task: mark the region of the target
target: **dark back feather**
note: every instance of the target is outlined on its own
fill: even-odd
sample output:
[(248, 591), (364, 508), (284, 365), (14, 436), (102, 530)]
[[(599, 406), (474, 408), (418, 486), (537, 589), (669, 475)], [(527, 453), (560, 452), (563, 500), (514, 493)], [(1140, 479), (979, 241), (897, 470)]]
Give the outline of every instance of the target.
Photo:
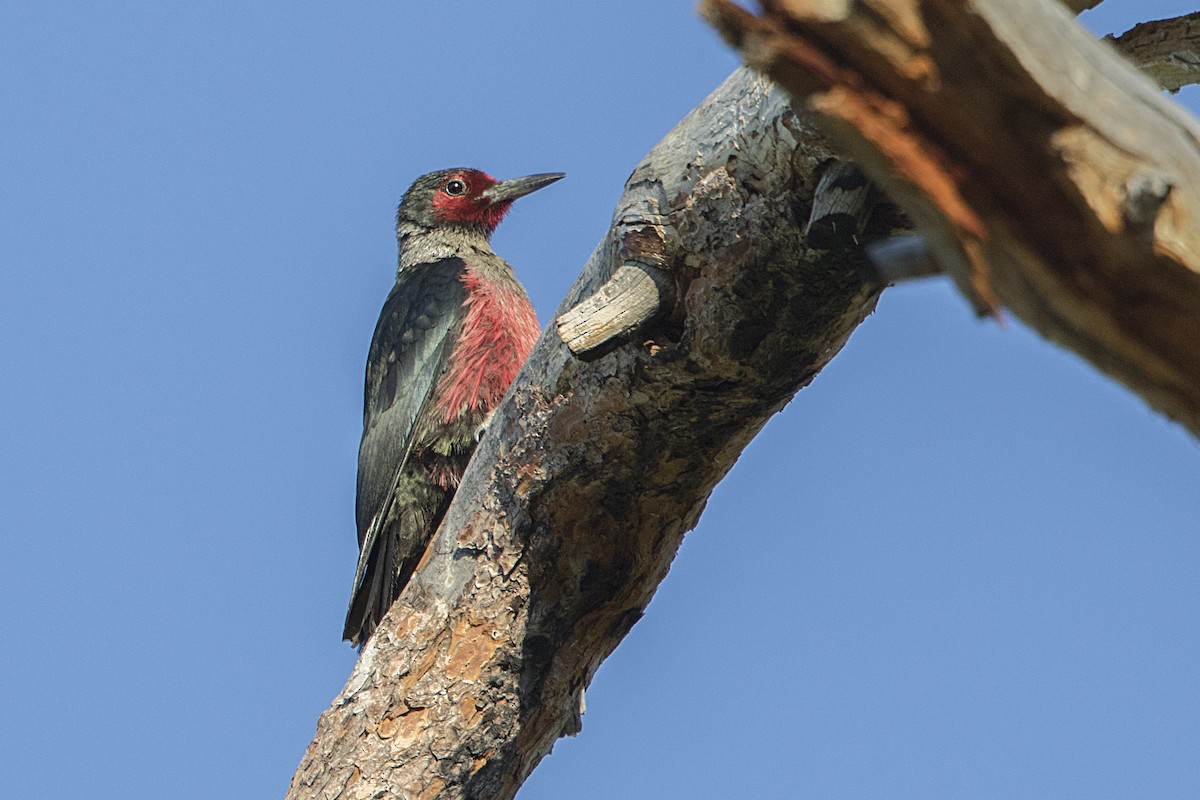
[(459, 258), (449, 258), (403, 271), (385, 303), (374, 333), (367, 363), (364, 410), (364, 431), (360, 446), (356, 512), (360, 546), (372, 519), (381, 509), (410, 450), (418, 419), (432, 401), (433, 391), (448, 366), (449, 352), (460, 332), (465, 312), (466, 290), (461, 280), (467, 266)]

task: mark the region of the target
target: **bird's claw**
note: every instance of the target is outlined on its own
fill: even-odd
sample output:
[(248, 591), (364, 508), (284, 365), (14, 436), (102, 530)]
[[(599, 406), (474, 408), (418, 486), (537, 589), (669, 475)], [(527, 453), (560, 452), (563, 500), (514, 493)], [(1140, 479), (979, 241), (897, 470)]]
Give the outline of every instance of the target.
[(474, 434), (474, 439), (477, 445), (481, 441), (494, 414), (494, 410), (489, 412), (485, 418), (476, 428)]

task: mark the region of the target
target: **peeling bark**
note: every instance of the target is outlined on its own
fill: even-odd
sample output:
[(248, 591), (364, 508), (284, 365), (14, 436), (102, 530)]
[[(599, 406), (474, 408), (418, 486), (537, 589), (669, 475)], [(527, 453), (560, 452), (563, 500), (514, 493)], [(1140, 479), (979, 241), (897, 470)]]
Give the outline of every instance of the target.
[(574, 358), (551, 325), (498, 409), (464, 478), (451, 509), (416, 574), (366, 647), (346, 686), (323, 716), (289, 790), (288, 798), (510, 798), (558, 737), (579, 731), (581, 694), (600, 664), (638, 620), (714, 487), (758, 430), (837, 353), (857, 324), (873, 309), (879, 291), (860, 279), (862, 250), (830, 252), (809, 249), (802, 234), (819, 170), (833, 158), (822, 137), (791, 110), (785, 94), (748, 70), (739, 70), (653, 150), (631, 175), (610, 229), (561, 308), (565, 311), (596, 291), (630, 255), (631, 228), (660, 242), (658, 263), (674, 284), (675, 303), (634, 341), (589, 362)]
[(994, 311), (1006, 307), (1048, 338), (1070, 348), (1141, 395), (1151, 405), (1200, 434), (1200, 176), (1200, 126), (1107, 47), (1095, 40), (1049, 0), (863, 0), (853, 3), (775, 0), (759, 18), (725, 0), (706, 0), (706, 12), (749, 63), (777, 80), (813, 112), (830, 139), (910, 214), (937, 261), (975, 304)]

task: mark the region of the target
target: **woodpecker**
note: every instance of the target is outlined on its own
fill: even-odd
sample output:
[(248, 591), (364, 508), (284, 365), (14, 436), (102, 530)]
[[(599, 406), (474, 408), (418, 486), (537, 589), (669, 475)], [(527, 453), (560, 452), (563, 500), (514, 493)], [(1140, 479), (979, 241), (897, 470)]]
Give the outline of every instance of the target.
[(515, 200), (563, 178), (561, 173), (540, 174), (500, 181), (477, 169), (457, 168), (432, 172), (417, 179), (402, 197), (395, 219), (399, 253), (395, 285), (387, 297), (375, 329), (366, 365), (363, 434), (359, 452), (356, 509), (359, 557), (342, 638), (361, 648), (410, 578), (447, 509), (476, 444), (476, 434), (512, 382), (541, 331), (533, 307), (509, 265), (491, 250), (490, 237)]

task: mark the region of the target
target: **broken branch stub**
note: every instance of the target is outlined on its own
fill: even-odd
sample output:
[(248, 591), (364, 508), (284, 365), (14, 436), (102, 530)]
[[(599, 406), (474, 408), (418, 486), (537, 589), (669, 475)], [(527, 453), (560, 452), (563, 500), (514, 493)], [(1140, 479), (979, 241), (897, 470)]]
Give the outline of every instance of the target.
[(558, 335), (576, 356), (595, 359), (628, 340), (631, 335), (644, 330), (653, 321), (671, 309), (677, 297), (674, 259), (678, 254), (678, 237), (672, 229), (661, 181), (649, 178), (644, 163), (630, 176), (614, 217), (612, 232), (615, 243), (615, 258), (619, 265), (596, 292), (559, 314), (555, 323)]
[(621, 265), (607, 282), (594, 294), (561, 315), (555, 323), (558, 334), (564, 343), (579, 357), (593, 358), (624, 342), (632, 334), (643, 329), (673, 303), (675, 295), (670, 277), (665, 271), (653, 266), (631, 261)]
[(809, 245), (818, 249), (846, 248), (860, 244), (860, 237), (866, 225), (875, 202), (875, 191), (870, 182), (857, 166), (847, 161), (833, 161), (823, 173), (814, 194), (813, 204), (805, 230)]
[(887, 285), (941, 274), (942, 270), (933, 257), (923, 237), (918, 234), (906, 234), (889, 238), (872, 244), (867, 247), (870, 265), (866, 274), (867, 279), (883, 285)]

